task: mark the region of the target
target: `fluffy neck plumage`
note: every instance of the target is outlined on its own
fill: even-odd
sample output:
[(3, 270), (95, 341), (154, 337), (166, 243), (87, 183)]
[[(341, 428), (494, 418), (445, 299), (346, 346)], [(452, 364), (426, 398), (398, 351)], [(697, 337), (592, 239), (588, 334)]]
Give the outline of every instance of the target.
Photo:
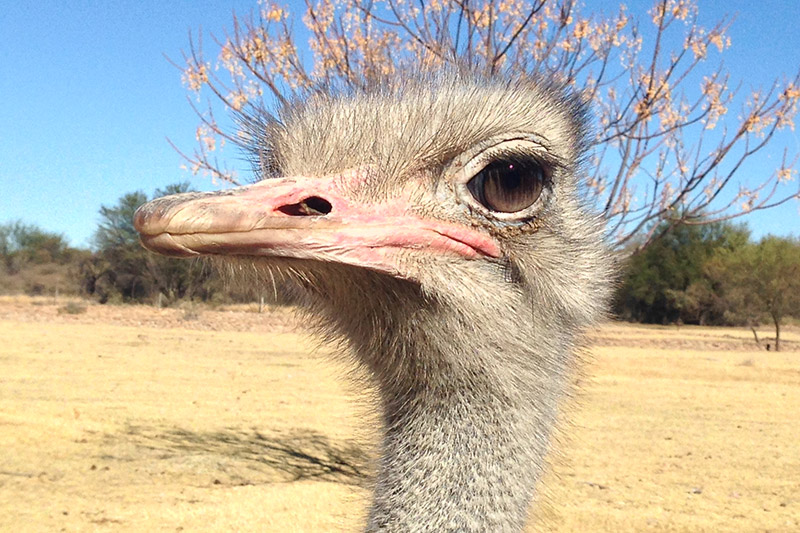
[[(329, 266), (323, 275), (309, 274), (304, 308), (315, 317), (324, 332), (346, 339), (353, 355), (369, 370), (380, 394), (384, 432), (367, 531), (398, 532), (430, 531), (517, 532), (523, 529), (546, 456), (559, 405), (566, 391), (573, 360), (574, 319), (558, 305), (535, 305), (529, 294), (512, 283), (479, 285), (449, 292), (448, 300), (427, 293), (418, 285), (366, 272), (349, 278)], [(325, 283), (327, 279), (348, 279), (348, 283)], [(488, 287), (485, 293), (478, 293), (481, 286)]]
[[(380, 391), (385, 431), (367, 531), (439, 531), (509, 532), (522, 531), (549, 445), (550, 436), (555, 420), (556, 408), (566, 386), (566, 346), (552, 346), (545, 340), (534, 342), (533, 329), (540, 325), (514, 313), (513, 307), (507, 308), (508, 316), (496, 317), (490, 322), (473, 317), (460, 316), (457, 311), (430, 301), (425, 307), (388, 316), (405, 317), (381, 323), (367, 342), (355, 343), (356, 354), (370, 369)], [(514, 321), (516, 329), (507, 328)]]
[(420, 394), (397, 398), (385, 405), (386, 431), (383, 441), (377, 481), (367, 531), (405, 531), (516, 532), (522, 531), (548, 444), (549, 429), (552, 425), (552, 418), (526, 403), (536, 399), (514, 394), (508, 395), (495, 384), (486, 383), (480, 392), (454, 377), (449, 384), (427, 390)]

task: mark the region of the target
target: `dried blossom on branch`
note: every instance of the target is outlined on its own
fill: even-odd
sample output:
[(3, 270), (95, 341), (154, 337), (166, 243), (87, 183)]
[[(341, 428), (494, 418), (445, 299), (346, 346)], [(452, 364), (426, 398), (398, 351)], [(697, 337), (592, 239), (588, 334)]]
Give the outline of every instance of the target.
[(646, 17), (638, 21), (623, 4), (616, 12), (590, 12), (575, 0), (435, 0), (426, 2), (405, 0), (307, 0), (302, 15), (269, 0), (247, 17), (234, 17), (231, 32), (215, 40), (216, 59), (207, 60), (200, 40), (192, 42), (182, 67), (186, 88), (210, 99), (206, 109), (196, 109), (202, 122), (197, 131), (198, 147), (186, 157), (193, 172), (208, 172), (216, 179), (237, 183), (237, 174), (220, 166), (213, 154), (223, 144), (252, 145), (252, 134), (220, 127), (212, 111), (220, 103), (237, 117), (272, 117), (268, 109), (318, 93), (389, 82), (405, 72), (433, 72), (446, 68), (471, 71), (486, 76), (542, 76), (569, 84), (590, 102), (595, 121), (586, 192), (606, 219), (612, 238), (618, 247), (638, 251), (676, 224), (699, 224), (730, 219), (800, 198), (800, 190), (795, 184), (797, 155), (784, 148), (782, 158), (769, 169), (760, 164), (754, 177), (743, 169), (780, 149), (781, 132), (793, 129), (800, 99), (800, 72), (747, 95), (741, 83), (733, 83), (723, 67), (722, 56), (731, 45), (727, 18), (708, 29), (698, 23), (698, 8), (694, 0), (657, 0)]

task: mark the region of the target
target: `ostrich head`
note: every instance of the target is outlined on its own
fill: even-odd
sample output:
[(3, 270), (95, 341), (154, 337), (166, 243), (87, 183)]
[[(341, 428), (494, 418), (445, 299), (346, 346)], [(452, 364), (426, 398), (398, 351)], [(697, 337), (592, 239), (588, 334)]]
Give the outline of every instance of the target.
[(214, 193), (190, 193), (157, 199), (140, 208), (134, 220), (146, 248), (170, 256), (224, 256), (228, 269), (267, 283), (290, 283), (315, 324), (346, 340), (356, 360), (367, 367), (379, 389), (385, 432), (368, 530), (516, 531), (523, 526), (541, 469), (559, 404), (567, 389), (581, 332), (603, 312), (609, 267), (599, 222), (580, 205), (579, 192), (585, 123), (583, 106), (559, 87), (527, 80), (507, 82), (445, 76), (432, 80), (405, 80), (388, 88), (317, 97), (286, 107), (275, 117), (266, 114), (246, 119), (255, 154), (265, 179), (252, 185)]

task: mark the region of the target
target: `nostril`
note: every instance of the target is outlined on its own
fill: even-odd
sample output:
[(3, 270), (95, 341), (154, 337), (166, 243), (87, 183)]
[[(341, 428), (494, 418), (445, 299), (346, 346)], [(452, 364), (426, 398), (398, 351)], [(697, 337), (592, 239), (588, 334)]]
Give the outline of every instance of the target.
[(277, 210), (285, 214), (292, 216), (323, 216), (329, 214), (332, 209), (332, 205), (326, 199), (317, 196), (313, 196), (296, 203), (279, 207)]
[(310, 209), (321, 215), (328, 215), (332, 210), (332, 204), (323, 198), (314, 196), (309, 198), (304, 201), (305, 205)]

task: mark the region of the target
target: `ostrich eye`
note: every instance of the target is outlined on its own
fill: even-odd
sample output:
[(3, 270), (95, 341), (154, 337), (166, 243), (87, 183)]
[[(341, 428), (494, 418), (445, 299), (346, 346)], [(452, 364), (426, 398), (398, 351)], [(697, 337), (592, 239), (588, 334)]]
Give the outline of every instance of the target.
[(533, 160), (499, 159), (488, 164), (467, 183), (467, 188), (476, 200), (491, 211), (503, 213), (512, 213), (524, 210), (532, 205), (539, 197), (544, 186), (545, 178), (545, 172), (539, 163)]

